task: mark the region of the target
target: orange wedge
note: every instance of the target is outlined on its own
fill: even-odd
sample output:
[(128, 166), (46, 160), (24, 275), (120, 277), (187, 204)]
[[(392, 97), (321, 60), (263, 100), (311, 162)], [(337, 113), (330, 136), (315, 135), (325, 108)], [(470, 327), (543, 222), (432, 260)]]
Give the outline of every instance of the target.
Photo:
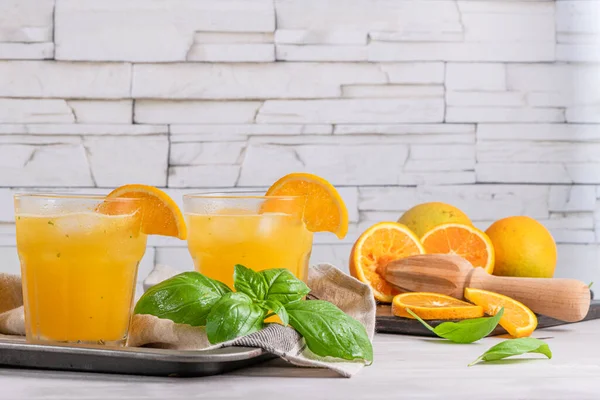
[(465, 288), (464, 295), (466, 299), (475, 304), (483, 307), (486, 314), (491, 315), (495, 315), (500, 308), (504, 306), (504, 314), (498, 323), (512, 336), (517, 338), (530, 336), (537, 326), (537, 319), (534, 313), (527, 307), (523, 304), (509, 297), (496, 293), (474, 288)]
[(266, 196), (306, 196), (306, 202), (304, 212), (304, 220), (309, 231), (316, 232), (331, 232), (337, 235), (340, 239), (344, 238), (348, 230), (348, 214), (347, 209), (343, 200), (334, 186), (324, 179), (318, 176), (307, 173), (292, 173), (281, 178), (268, 189)]
[[(116, 198), (142, 198), (142, 232), (146, 234), (152, 234), (175, 237), (180, 239), (185, 240), (187, 236), (187, 229), (183, 215), (177, 204), (164, 191), (152, 186), (136, 184), (122, 186), (114, 190), (106, 196), (107, 199)], [(102, 212), (115, 213), (110, 211), (111, 203), (106, 202), (102, 208)]]
[(415, 319), (405, 310), (408, 308), (421, 318), (425, 320), (432, 319), (440, 320), (463, 319), (476, 318), (484, 316), (484, 312), (481, 306), (471, 304), (442, 294), (422, 292), (414, 292), (396, 295), (393, 299), (392, 306), (392, 311), (395, 316)]
[(381, 270), (388, 262), (413, 255), (424, 254), (424, 248), (416, 235), (406, 226), (396, 222), (381, 222), (372, 226), (361, 235), (353, 246), (350, 256), (350, 275), (371, 286), (375, 299), (381, 302), (390, 303), (395, 295), (399, 293), (395, 288), (386, 281), (381, 274)]
[(487, 272), (491, 274), (494, 268), (494, 248), (492, 243), (488, 236), (482, 231), (470, 225), (455, 223), (448, 223), (436, 227), (427, 232), (421, 239), (427, 254), (453, 254), (458, 255), (466, 259), (475, 267), (482, 267)]

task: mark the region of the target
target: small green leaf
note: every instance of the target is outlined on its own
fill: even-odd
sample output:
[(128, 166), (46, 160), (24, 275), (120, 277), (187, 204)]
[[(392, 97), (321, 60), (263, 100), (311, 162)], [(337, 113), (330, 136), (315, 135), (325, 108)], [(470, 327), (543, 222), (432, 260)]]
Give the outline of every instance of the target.
[(287, 269), (268, 269), (260, 272), (267, 286), (266, 300), (276, 300), (285, 305), (298, 301), (305, 297), (310, 291), (308, 287), (304, 282), (297, 278)]
[(593, 281), (589, 283), (591, 284), (588, 285), (588, 288), (591, 288), (593, 286), (594, 282)]
[(539, 353), (545, 355), (548, 359), (552, 359), (552, 353), (548, 345), (541, 340), (535, 338), (527, 337), (525, 338), (512, 339), (506, 340), (492, 347), (476, 359), (469, 366), (476, 364), (481, 361), (494, 361), (503, 359), (507, 357), (519, 355), (527, 353)]
[(456, 343), (461, 343), (465, 344), (474, 342), (490, 334), (498, 324), (504, 312), (504, 308), (502, 308), (493, 316), (480, 318), (468, 319), (457, 322), (444, 322), (433, 328), (412, 311), (406, 307), (407, 312), (409, 313), (430, 330), (438, 336), (449, 340)]
[(207, 277), (197, 272), (184, 272), (154, 286), (144, 293), (137, 303), (134, 310), (134, 314), (149, 314), (160, 318), (169, 319), (177, 323), (188, 324), (194, 326), (202, 326), (206, 324), (206, 319), (211, 309), (223, 295), (232, 292), (225, 284)]
[(303, 336), (309, 349), (314, 353), (320, 356), (329, 356), (349, 360), (373, 361), (373, 349), (365, 328), (361, 323), (346, 314), (332, 303), (320, 300), (312, 300), (310, 301), (299, 301), (287, 304), (285, 307), (289, 315), (290, 325)]
[(53, 221), (48, 221), (48, 225), (53, 225), (51, 226), (55, 225)]
[(208, 315), (207, 319), (206, 330), (207, 336), (211, 344), (214, 344), (229, 340), (255, 332), (263, 328), (266, 311), (257, 304), (254, 304), (252, 300), (248, 295), (238, 292), (226, 293), (214, 306)]
[(289, 324), (289, 317), (287, 312), (284, 306), (279, 301), (275, 300), (266, 300), (258, 304), (267, 311), (273, 311), (273, 313), (279, 317), (285, 327)]
[(234, 266), (234, 286), (237, 292), (241, 292), (246, 294), (251, 298), (255, 300), (264, 300), (268, 289), (267, 284), (261, 274), (239, 264)]

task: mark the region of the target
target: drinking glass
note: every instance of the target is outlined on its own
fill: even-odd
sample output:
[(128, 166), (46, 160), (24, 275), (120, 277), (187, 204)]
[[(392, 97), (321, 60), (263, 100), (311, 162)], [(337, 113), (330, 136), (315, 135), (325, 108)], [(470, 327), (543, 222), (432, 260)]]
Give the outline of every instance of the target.
[(188, 229), (188, 248), (194, 262), (196, 270), (209, 277), (223, 282), (233, 288), (233, 273), (235, 264), (239, 264), (256, 271), (275, 268), (287, 268), (299, 279), (306, 280), (308, 271), (308, 264), (311, 252), (313, 235), (304, 225), (303, 214), (306, 199), (302, 196), (263, 196), (256, 194), (230, 193), (232, 194), (201, 194), (184, 196), (184, 208)]
[(146, 235), (141, 232), (141, 203), (139, 199), (116, 198), (111, 200), (101, 196), (86, 196), (39, 194), (15, 195), (15, 210), (17, 245), (21, 265), (27, 341), (36, 342), (52, 341), (57, 342), (124, 345), (128, 333), (138, 266), (146, 247)]

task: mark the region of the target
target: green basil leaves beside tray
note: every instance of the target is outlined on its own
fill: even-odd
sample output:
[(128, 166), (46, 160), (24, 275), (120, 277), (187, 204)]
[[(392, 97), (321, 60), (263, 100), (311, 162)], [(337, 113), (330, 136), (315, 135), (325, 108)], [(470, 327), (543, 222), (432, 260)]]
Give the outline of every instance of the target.
[(139, 300), (134, 310), (135, 314), (147, 314), (194, 326), (206, 326), (207, 339), (214, 344), (229, 340), (258, 331), (264, 327), (266, 318), (276, 314), (285, 326), (290, 325), (304, 338), (309, 349), (318, 356), (327, 356), (350, 360), (373, 362), (373, 349), (364, 326), (331, 303), (319, 300), (303, 300), (310, 291), (307, 285), (285, 269), (272, 269), (256, 272), (241, 265), (236, 265), (234, 271), (234, 286), (237, 292), (232, 292), (225, 284), (207, 277), (197, 272), (185, 272), (151, 287)]
[(529, 353), (539, 353), (545, 355), (548, 359), (552, 359), (552, 353), (549, 347), (546, 343), (539, 339), (528, 337), (523, 338), (511, 339), (502, 342), (492, 347), (470, 364), (469, 367), (481, 361), (495, 361), (503, 359), (507, 357)]
[(495, 329), (504, 313), (504, 308), (501, 308), (494, 316), (461, 320), (458, 322), (443, 322), (434, 328), (432, 327), (411, 310), (407, 308), (406, 311), (419, 321), (428, 329), (438, 336), (449, 340), (453, 342), (466, 344), (474, 342), (490, 334)]

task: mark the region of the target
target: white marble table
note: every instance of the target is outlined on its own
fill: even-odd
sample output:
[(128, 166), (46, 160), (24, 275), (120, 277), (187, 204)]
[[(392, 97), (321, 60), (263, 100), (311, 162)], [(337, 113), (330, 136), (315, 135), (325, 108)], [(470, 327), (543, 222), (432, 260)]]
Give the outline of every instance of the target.
[(486, 349), (499, 342), (501, 338), (488, 338), (475, 344), (461, 345), (440, 342), (433, 339), (393, 335), (377, 335), (375, 342), (375, 363), (351, 379), (341, 378), (325, 370), (297, 368), (276, 360), (225, 375), (203, 378), (163, 378), (7, 369), (0, 369), (0, 399), (201, 399), (282, 399), (286, 400), (339, 399), (496, 399), (500, 400), (519, 399), (571, 399), (575, 400), (600, 399), (600, 320), (536, 331), (534, 337), (546, 338), (554, 354), (553, 360), (548, 360), (538, 355), (527, 356), (535, 360), (516, 360), (499, 364), (482, 364), (471, 367), (466, 366)]

